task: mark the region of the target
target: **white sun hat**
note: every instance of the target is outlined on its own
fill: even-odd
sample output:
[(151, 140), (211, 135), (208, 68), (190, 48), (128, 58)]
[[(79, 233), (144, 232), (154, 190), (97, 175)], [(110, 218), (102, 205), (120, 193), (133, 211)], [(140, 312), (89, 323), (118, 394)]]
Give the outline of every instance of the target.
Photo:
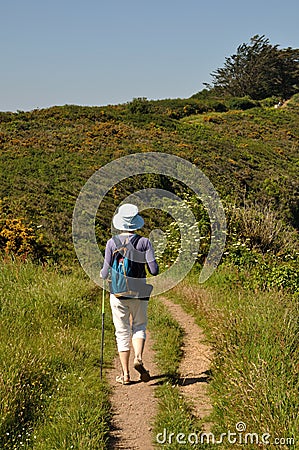
[(131, 204), (124, 204), (119, 207), (117, 214), (113, 218), (112, 222), (114, 227), (118, 230), (125, 231), (133, 231), (142, 228), (144, 224), (144, 220), (138, 213), (138, 206)]

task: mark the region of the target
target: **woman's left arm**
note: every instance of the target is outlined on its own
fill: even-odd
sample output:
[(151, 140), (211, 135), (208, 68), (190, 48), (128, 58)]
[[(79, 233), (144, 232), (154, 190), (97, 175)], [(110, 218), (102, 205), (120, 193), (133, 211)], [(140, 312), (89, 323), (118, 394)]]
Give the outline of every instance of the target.
[(105, 254), (103, 267), (100, 272), (100, 274), (101, 278), (105, 279), (108, 277), (110, 268), (111, 268), (113, 251), (112, 250), (112, 243), (110, 239), (107, 243), (105, 251)]

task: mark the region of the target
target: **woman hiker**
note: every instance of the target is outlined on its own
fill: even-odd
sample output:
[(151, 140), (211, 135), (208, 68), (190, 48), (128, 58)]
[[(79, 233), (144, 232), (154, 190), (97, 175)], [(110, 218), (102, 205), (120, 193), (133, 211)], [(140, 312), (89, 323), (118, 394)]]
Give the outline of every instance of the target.
[(145, 265), (151, 275), (157, 275), (159, 269), (154, 254), (153, 248), (148, 238), (142, 237), (134, 232), (144, 226), (144, 219), (139, 215), (137, 206), (130, 204), (123, 204), (113, 218), (112, 222), (115, 229), (121, 231), (118, 235), (108, 240), (106, 245), (104, 263), (101, 273), (101, 277), (105, 279), (110, 277), (113, 278), (113, 271), (112, 267), (115, 259), (115, 255), (122, 257), (123, 253), (117, 251), (121, 246), (123, 251), (125, 245), (131, 246), (131, 254), (136, 255), (134, 259), (134, 265), (137, 265), (138, 272), (129, 280), (138, 281), (137, 294), (133, 295), (126, 293), (122, 295), (113, 291), (113, 280), (110, 284), (110, 302), (115, 330), (116, 339), (122, 370), (122, 375), (116, 377), (116, 381), (122, 384), (130, 384), (130, 379), (129, 368), (130, 342), (131, 338), (134, 352), (134, 367), (140, 374), (141, 381), (148, 382), (150, 379), (149, 371), (145, 369), (142, 359), (146, 335), (148, 301), (150, 293), (149, 291), (150, 285), (146, 284), (145, 276), (146, 278)]

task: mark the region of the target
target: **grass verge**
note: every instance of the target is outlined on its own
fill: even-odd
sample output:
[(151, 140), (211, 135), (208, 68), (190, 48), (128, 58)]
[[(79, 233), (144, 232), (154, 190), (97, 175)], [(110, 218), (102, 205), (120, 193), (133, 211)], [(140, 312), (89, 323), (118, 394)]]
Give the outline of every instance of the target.
[[(298, 375), (299, 359), (298, 296), (273, 290), (267, 291), (244, 289), (235, 269), (223, 266), (218, 269), (204, 289), (195, 284), (192, 278), (182, 283), (169, 294), (173, 300), (178, 301), (188, 312), (193, 314), (197, 322), (203, 327), (214, 349), (213, 374), (210, 390), (214, 408), (213, 418), (215, 439), (223, 433), (236, 433), (237, 438), (249, 449), (255, 449), (266, 444), (268, 449), (280, 448), (296, 449), (299, 441), (298, 403), (299, 380)], [(231, 449), (233, 436), (228, 443), (228, 436), (224, 436), (221, 448)], [(237, 429), (241, 422), (244, 429), (239, 433)]]
[[(105, 379), (100, 380), (101, 300), (101, 291), (90, 282), (79, 269), (67, 275), (60, 273), (52, 268), (44, 268), (31, 263), (1, 262), (0, 278), (1, 302), (1, 323), (0, 356), (1, 360), (0, 389), (1, 400), (0, 413), (0, 448), (12, 450), (21, 448), (39, 450), (82, 449), (104, 449), (108, 438), (110, 414), (109, 389)], [(106, 319), (105, 329), (106, 335), (104, 357), (105, 366), (109, 366), (115, 354), (113, 332), (110, 317)], [(108, 316), (111, 312), (106, 308)]]

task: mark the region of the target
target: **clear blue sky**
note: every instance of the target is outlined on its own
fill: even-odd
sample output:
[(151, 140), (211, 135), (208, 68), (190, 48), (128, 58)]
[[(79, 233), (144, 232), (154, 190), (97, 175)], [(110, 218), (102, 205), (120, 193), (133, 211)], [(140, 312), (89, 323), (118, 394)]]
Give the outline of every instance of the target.
[(109, 1), (95, 0), (0, 0), (0, 37), (1, 59), (0, 82), (0, 111), (30, 110), (55, 105), (73, 104), (84, 105), (101, 105), (123, 103), (131, 100), (135, 97), (146, 97), (150, 99), (188, 97), (204, 88), (202, 82), (211, 82), (210, 73), (223, 65), (225, 57), (232, 55), (238, 46), (256, 34), (264, 35), (269, 38), (271, 43), (286, 47), (299, 48), (299, 0), (254, 0), (243, 2), (239, 0), (187, 0), (183, 1), (171, 0), (113, 0)]

